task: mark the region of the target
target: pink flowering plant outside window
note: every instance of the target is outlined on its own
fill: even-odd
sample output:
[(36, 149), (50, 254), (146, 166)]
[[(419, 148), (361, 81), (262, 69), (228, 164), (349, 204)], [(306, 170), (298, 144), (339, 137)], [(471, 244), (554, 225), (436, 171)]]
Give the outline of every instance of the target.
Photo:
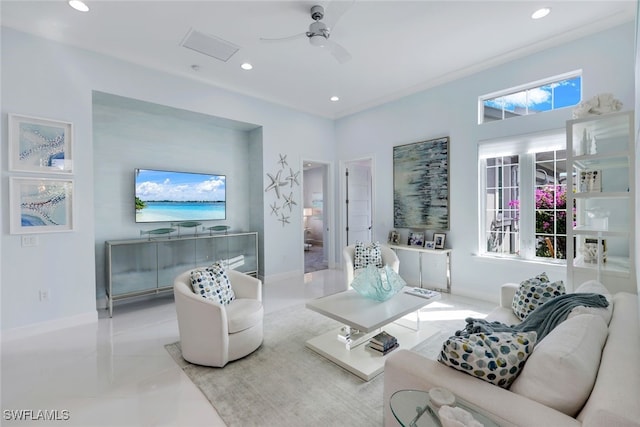
[(548, 185), (535, 190), (535, 196), (536, 256), (540, 257), (562, 259), (566, 259), (566, 218), (567, 214), (566, 205), (566, 186), (562, 185)]

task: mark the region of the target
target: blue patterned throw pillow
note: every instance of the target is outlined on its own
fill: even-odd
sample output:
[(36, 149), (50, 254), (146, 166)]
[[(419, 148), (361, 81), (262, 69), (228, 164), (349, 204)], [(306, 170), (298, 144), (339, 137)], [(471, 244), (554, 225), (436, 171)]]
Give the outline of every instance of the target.
[(354, 262), (354, 270), (357, 270), (365, 268), (370, 265), (373, 265), (378, 268), (382, 268), (382, 255), (379, 242), (367, 244), (358, 241), (355, 245)]
[(514, 313), (519, 319), (523, 320), (534, 310), (549, 300), (566, 293), (565, 284), (561, 281), (550, 283), (546, 272), (539, 275), (521, 282), (512, 302), (512, 308)]
[(517, 377), (534, 348), (537, 336), (536, 332), (498, 332), (490, 334), (480, 333), (470, 334), (469, 337), (453, 336), (444, 342), (438, 361), (446, 365), (503, 388), (508, 388)]
[(209, 299), (219, 304), (226, 305), (235, 299), (235, 294), (231, 285), (228, 277), (223, 267), (220, 263), (216, 263), (211, 266), (203, 269), (193, 270), (191, 273), (191, 283), (193, 291), (204, 298)]

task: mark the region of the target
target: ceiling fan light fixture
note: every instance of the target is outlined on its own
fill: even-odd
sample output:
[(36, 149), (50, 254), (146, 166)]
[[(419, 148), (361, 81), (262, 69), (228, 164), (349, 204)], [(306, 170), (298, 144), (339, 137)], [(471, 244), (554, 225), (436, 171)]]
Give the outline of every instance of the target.
[(83, 2), (79, 0), (70, 0), (68, 3), (71, 7), (78, 11), (83, 12), (87, 12), (89, 11), (89, 7)]
[(550, 13), (551, 9), (548, 7), (544, 7), (535, 11), (531, 16), (532, 19), (537, 20), (535, 19), (540, 19), (545, 17)]
[(315, 34), (311, 36), (310, 35), (309, 40), (310, 44), (317, 47), (324, 47), (326, 44), (327, 39), (323, 36), (318, 34)]

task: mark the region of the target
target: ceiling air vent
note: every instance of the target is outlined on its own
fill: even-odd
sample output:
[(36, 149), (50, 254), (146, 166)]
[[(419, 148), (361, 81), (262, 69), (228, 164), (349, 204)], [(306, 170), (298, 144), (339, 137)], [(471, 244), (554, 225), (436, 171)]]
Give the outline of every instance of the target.
[(225, 62), (239, 50), (239, 47), (231, 43), (216, 37), (191, 29), (187, 34), (181, 44), (182, 46)]

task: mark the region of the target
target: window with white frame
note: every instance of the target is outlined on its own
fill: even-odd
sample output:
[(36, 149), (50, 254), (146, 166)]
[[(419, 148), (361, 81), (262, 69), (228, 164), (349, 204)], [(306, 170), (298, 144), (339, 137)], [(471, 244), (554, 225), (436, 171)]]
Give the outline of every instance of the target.
[(479, 124), (516, 117), (544, 112), (577, 105), (581, 100), (581, 71), (575, 71), (513, 88), (507, 89), (479, 97)]
[(557, 131), (548, 134), (532, 135), (504, 141), (487, 141), (479, 144), (480, 202), (480, 253), (486, 255), (542, 260), (566, 260), (566, 157), (564, 133)]

